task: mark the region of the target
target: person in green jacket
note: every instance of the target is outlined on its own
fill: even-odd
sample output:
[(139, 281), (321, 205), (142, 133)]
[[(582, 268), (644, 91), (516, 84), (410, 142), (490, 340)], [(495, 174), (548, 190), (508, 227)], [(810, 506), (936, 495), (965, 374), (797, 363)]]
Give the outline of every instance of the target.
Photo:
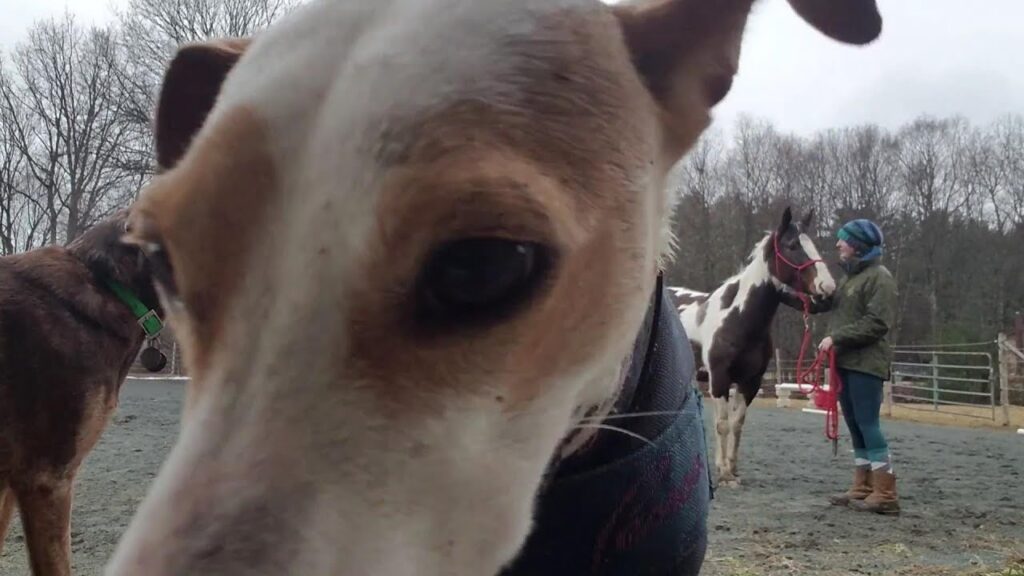
[[(892, 356), (890, 333), (895, 321), (897, 305), (897, 287), (894, 277), (882, 263), (884, 236), (876, 224), (866, 219), (856, 219), (844, 224), (837, 233), (840, 264), (845, 273), (833, 296), (812, 302), (812, 313), (832, 311), (827, 336), (819, 343), (819, 351), (835, 350), (835, 358), (841, 382), (840, 405), (854, 448), (855, 463), (853, 483), (847, 491), (830, 497), (832, 504), (847, 505), (857, 510), (891, 514), (899, 514), (899, 504), (889, 448), (880, 425), (880, 411), (883, 395), (883, 382), (889, 379)], [(799, 301), (790, 293), (783, 298), (799, 308)]]

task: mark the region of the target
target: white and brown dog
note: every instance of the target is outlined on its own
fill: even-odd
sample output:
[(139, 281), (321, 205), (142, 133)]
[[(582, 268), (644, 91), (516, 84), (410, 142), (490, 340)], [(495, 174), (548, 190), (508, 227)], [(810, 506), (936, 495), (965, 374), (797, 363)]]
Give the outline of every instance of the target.
[[(751, 0), (668, 0), (611, 7), (595, 0), (321, 0), (309, 3), (250, 41), (238, 39), (184, 47), (169, 67), (161, 93), (156, 125), (158, 157), (165, 170), (135, 205), (129, 237), (146, 249), (157, 269), (160, 290), (192, 375), (180, 437), (108, 567), (108, 575), (496, 575), (519, 556), (531, 532), (542, 528), (549, 472), (589, 439), (571, 432), (609, 426), (640, 335), (671, 241), (665, 174), (708, 125), (710, 108), (730, 90)], [(859, 44), (874, 40), (882, 25), (873, 0), (789, 0), (800, 16), (834, 39)], [(548, 556), (535, 562), (557, 573), (616, 573), (599, 559), (582, 572)], [(643, 537), (658, 509), (611, 542), (620, 549)], [(652, 559), (636, 573), (683, 574), (700, 568), (675, 558), (656, 571)], [(687, 497), (639, 487), (644, 496), (678, 504)]]

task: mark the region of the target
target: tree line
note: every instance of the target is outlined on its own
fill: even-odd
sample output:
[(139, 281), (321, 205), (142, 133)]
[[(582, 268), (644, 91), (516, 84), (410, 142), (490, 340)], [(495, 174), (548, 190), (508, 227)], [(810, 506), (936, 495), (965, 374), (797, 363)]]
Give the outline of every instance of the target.
[(130, 203), (155, 170), (151, 116), (164, 70), (179, 44), (218, 37), (248, 35), (262, 28), (297, 5), (297, 0), (130, 0), (107, 27), (82, 27), (70, 13), (34, 23), (24, 40), (0, 56), (0, 253), (7, 254), (26, 250), (45, 244), (66, 243), (117, 209)]
[[(887, 236), (886, 261), (900, 283), (900, 314), (894, 337), (897, 342), (958, 342), (994, 338), (1024, 307), (1024, 119), (1011, 114), (988, 126), (973, 126), (962, 118), (920, 118), (894, 131), (870, 125), (823, 131), (808, 137), (786, 134), (765, 121), (742, 117), (729, 137), (712, 128), (672, 173), (672, 187), (681, 197), (676, 223), (679, 251), (668, 273), (669, 282), (707, 290), (738, 270), (757, 239), (777, 222), (784, 206), (792, 205), (799, 215), (813, 206), (817, 215), (816, 241), (828, 259), (834, 261), (834, 230), (849, 217), (869, 217), (878, 222)], [(151, 116), (165, 66), (179, 45), (204, 39), (252, 34), (299, 5), (299, 0), (129, 0), (109, 27), (82, 27), (70, 14), (34, 23), (24, 40), (0, 56), (0, 254), (10, 254), (49, 244), (68, 242), (113, 211), (130, 203), (155, 170)], [(793, 354), (802, 325), (796, 312), (782, 312), (775, 334), (786, 353)]]
[[(871, 125), (821, 131), (808, 137), (786, 134), (765, 121), (742, 116), (727, 139), (720, 130), (709, 131), (675, 169), (671, 181), (680, 198), (676, 224), (679, 251), (667, 278), (673, 283), (708, 291), (739, 269), (757, 240), (777, 223), (784, 206), (791, 205), (799, 216), (813, 207), (816, 214), (815, 242), (838, 279), (835, 231), (848, 219), (864, 217), (878, 222), (886, 237), (885, 261), (899, 285), (899, 312), (893, 342), (950, 344), (991, 340), (1012, 325), (1014, 316), (1024, 311), (1024, 117), (1008, 114), (987, 126), (974, 126), (962, 117), (943, 118), (921, 117), (892, 131)], [(794, 358), (803, 326), (798, 313), (782, 311), (777, 318), (776, 339), (789, 358)], [(822, 334), (826, 319), (815, 319), (816, 332)]]

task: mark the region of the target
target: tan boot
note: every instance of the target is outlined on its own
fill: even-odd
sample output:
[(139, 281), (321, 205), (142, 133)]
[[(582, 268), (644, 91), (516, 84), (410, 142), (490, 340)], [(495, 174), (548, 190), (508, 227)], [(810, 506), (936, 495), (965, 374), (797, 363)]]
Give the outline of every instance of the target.
[(883, 514), (900, 514), (900, 507), (896, 490), (896, 478), (890, 471), (873, 471), (871, 475), (874, 488), (871, 494), (862, 500), (850, 501), (850, 507), (859, 511), (868, 511)]
[(868, 467), (855, 467), (853, 482), (850, 488), (845, 492), (829, 496), (829, 500), (833, 505), (844, 506), (848, 505), (852, 500), (862, 500), (869, 496), (872, 492), (872, 488), (870, 470)]

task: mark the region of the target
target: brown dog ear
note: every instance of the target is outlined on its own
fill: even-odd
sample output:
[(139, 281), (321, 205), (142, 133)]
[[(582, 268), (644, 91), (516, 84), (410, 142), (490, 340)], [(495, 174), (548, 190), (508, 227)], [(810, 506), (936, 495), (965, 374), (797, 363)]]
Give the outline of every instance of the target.
[(880, 35), (882, 27), (882, 18), (878, 11), (875, 0), (788, 0), (791, 7), (807, 22), (824, 34), (835, 40), (849, 44), (860, 45), (870, 43)]
[(157, 161), (162, 170), (170, 169), (181, 159), (195, 135), (199, 131), (216, 100), (224, 80), (250, 43), (249, 38), (227, 38), (208, 42), (186, 45), (179, 49), (166, 71), (157, 104), (155, 130)]
[[(753, 0), (640, 0), (636, 3), (615, 5), (611, 8), (619, 21), (635, 67), (665, 114), (665, 120), (674, 153), (680, 154), (688, 148), (709, 123), (709, 110), (726, 96), (730, 89), (738, 65), (742, 35)], [(802, 18), (827, 36), (844, 43), (865, 44), (875, 39), (881, 33), (881, 18), (874, 0), (788, 0)]]

